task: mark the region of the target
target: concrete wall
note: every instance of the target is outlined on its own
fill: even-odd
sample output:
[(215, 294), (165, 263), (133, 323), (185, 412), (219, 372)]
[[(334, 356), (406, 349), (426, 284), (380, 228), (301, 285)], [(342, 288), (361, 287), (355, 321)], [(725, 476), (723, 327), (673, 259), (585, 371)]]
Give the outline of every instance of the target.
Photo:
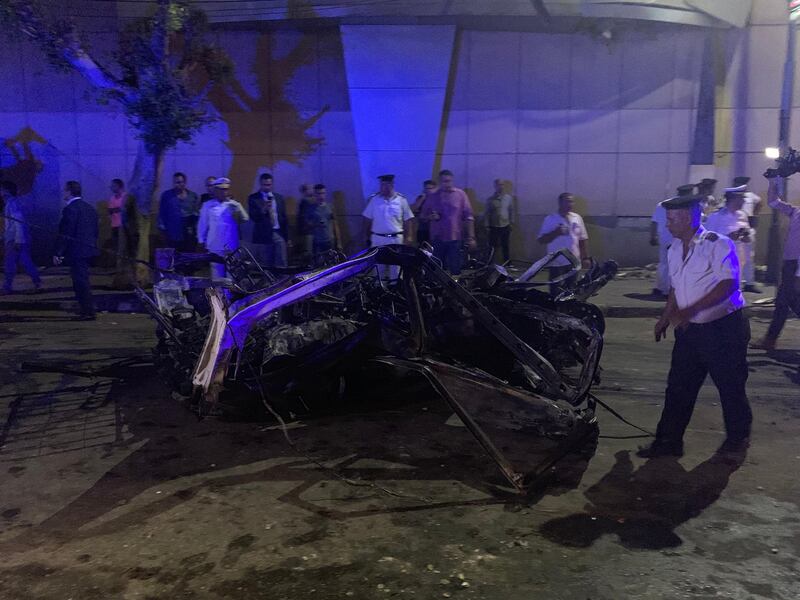
[[(457, 31), (450, 58), (424, 49), (412, 28), (388, 42), (394, 53), (414, 65), (405, 78), (393, 78), (397, 63), (379, 71), (380, 51), (370, 58), (377, 88), (392, 90), (392, 103), (371, 101), (369, 68), (355, 73), (338, 28), (272, 32), (237, 29), (215, 34), (236, 62), (235, 84), (212, 95), (212, 106), (219, 119), (199, 134), (193, 144), (182, 144), (167, 156), (164, 186), (176, 169), (188, 173), (191, 187), (199, 190), (206, 175), (231, 176), (237, 197), (243, 197), (253, 189), (259, 172), (272, 171), (279, 191), (294, 198), (299, 183), (325, 181), (344, 220), (346, 234), (356, 237), (361, 208), (380, 170), (398, 173), (397, 188), (413, 198), (425, 177), (449, 167), (479, 207), (497, 176), (510, 182), (518, 199), (519, 224), (513, 236), (514, 256), (532, 258), (542, 253), (535, 240), (542, 216), (554, 209), (557, 194), (567, 189), (575, 193), (589, 225), (593, 255), (631, 265), (652, 262), (656, 256), (647, 243), (648, 218), (656, 202), (698, 173), (689, 169), (703, 52), (708, 29), (660, 26), (621, 31), (610, 40), (587, 33), (561, 34), (489, 31)], [(134, 131), (116, 107), (97, 105), (85, 83), (75, 75), (52, 72), (32, 45), (0, 39), (0, 139), (0, 167), (18, 181), (35, 209), (37, 223), (50, 229), (59, 217), (61, 184), (72, 177), (83, 182), (87, 199), (103, 201), (110, 178), (130, 175), (137, 144)], [(754, 176), (757, 192), (765, 191), (757, 175), (764, 170), (763, 147), (776, 143), (779, 96), (786, 33), (783, 0), (757, 0), (750, 28), (718, 32), (716, 40), (716, 128), (714, 164), (706, 169), (724, 184), (736, 173)], [(419, 73), (432, 74), (422, 87), (446, 90), (439, 120), (433, 103), (426, 102), (424, 119), (401, 113), (404, 90), (410, 99)], [(112, 34), (93, 34), (93, 47), (103, 57), (115, 47)], [(800, 110), (793, 118), (793, 132), (800, 133)], [(441, 130), (431, 133), (431, 123), (442, 123)]]

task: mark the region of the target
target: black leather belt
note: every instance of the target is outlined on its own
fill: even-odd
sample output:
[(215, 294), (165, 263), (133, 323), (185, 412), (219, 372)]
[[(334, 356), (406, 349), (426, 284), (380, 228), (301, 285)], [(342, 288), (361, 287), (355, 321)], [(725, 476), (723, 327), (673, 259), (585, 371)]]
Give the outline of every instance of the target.
[(384, 237), (393, 237), (400, 236), (404, 233), (400, 232), (392, 233), (383, 233), (371, 232), (372, 236), (373, 235)]

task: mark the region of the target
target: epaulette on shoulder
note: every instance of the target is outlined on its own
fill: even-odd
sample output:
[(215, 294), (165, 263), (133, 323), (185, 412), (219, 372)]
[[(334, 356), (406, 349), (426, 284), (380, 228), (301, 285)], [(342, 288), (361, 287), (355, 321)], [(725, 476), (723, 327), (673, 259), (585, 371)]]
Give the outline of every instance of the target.
[(715, 232), (711, 231), (707, 231), (704, 235), (702, 239), (705, 241), (706, 240), (713, 242), (715, 242), (720, 239), (720, 235)]

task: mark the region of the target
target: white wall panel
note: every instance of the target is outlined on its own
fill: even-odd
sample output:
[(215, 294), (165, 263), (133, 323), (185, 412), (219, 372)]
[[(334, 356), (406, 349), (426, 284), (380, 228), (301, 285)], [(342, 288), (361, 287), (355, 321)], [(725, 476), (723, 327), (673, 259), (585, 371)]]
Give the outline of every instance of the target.
[(517, 150), (521, 153), (554, 153), (567, 152), (569, 145), (569, 110), (520, 110), (517, 138), (518, 137)]
[(617, 178), (617, 165), (618, 157), (617, 153), (599, 154), (587, 154), (571, 153), (568, 159), (568, 175), (567, 184), (568, 190), (576, 196), (576, 207), (581, 214), (599, 216), (614, 215), (616, 206)]
[[(567, 154), (520, 154), (517, 158), (516, 181), (515, 194), (518, 200), (518, 212), (522, 215), (537, 215), (548, 214), (555, 211), (557, 207), (557, 198), (559, 194), (567, 190)], [(538, 232), (528, 232), (534, 234)]]
[(590, 110), (571, 110), (569, 116), (569, 148), (571, 152), (617, 152), (620, 132), (619, 128), (620, 112), (612, 110)]
[(671, 129), (672, 109), (648, 109), (646, 110), (626, 110), (620, 111), (620, 141), (619, 148), (621, 152), (639, 152), (643, 153), (660, 152), (666, 152), (670, 149), (672, 134)]
[(468, 146), (471, 152), (494, 153), (516, 153), (517, 145), (518, 120), (519, 112), (515, 110), (488, 110), (484, 111), (469, 111)]

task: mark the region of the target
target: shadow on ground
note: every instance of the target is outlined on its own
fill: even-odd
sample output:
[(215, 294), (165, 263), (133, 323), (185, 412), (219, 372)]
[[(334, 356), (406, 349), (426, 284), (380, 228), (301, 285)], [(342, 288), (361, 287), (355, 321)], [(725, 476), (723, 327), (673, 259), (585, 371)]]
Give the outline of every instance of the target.
[[(125, 427), (133, 436), (121, 443), (137, 449), (106, 473), (87, 491), (53, 515), (0, 546), (0, 552), (23, 551), (44, 544), (60, 544), (140, 527), (142, 523), (195, 497), (201, 491), (218, 491), (257, 482), (295, 482), (294, 486), (280, 495), (276, 501), (306, 511), (311, 519), (342, 521), (371, 515), (407, 513), (431, 509), (502, 504), (513, 510), (535, 503), (545, 495), (558, 495), (577, 486), (586, 470), (592, 452), (570, 455), (545, 472), (527, 497), (512, 492), (495, 466), (464, 427), (446, 426), (451, 410), (432, 391), (416, 390), (407, 384), (374, 391), (380, 403), (356, 402), (337, 414), (316, 418), (288, 431), (293, 441), (287, 444), (283, 431), (272, 423), (237, 422), (218, 419), (199, 419), (182, 404), (170, 398), (168, 390), (157, 379), (152, 364), (130, 359), (99, 370), (96, 362), (51, 363), (55, 371), (69, 375), (62, 378), (60, 386), (72, 392), (96, 384), (97, 380), (112, 381), (108, 396), (116, 404), (117, 428)], [(109, 518), (100, 519), (152, 488), (185, 478), (193, 479), (183, 487), (131, 507)], [(29, 372), (46, 370), (48, 362), (23, 362)], [(311, 489), (329, 488), (337, 485), (333, 504), (329, 492), (308, 494)], [(19, 397), (34, 405), (39, 397), (33, 392)], [(58, 401), (60, 389), (47, 391), (48, 401)], [(323, 526), (316, 535), (327, 535)]]
[(728, 484), (730, 477), (744, 462), (745, 455), (725, 456), (716, 454), (693, 469), (686, 471), (676, 458), (662, 458), (649, 460), (635, 471), (628, 451), (620, 451), (615, 455), (616, 463), (604, 477), (585, 492), (588, 502), (585, 512), (551, 520), (543, 524), (540, 531), (547, 539), (566, 546), (584, 548), (590, 546), (605, 534), (617, 535), (621, 544), (630, 549), (660, 549), (676, 547), (683, 543), (674, 530), (683, 523), (697, 516), (716, 501)]
[(664, 297), (660, 296), (650, 293), (627, 293), (623, 296), (630, 299), (643, 301), (659, 303), (664, 304), (666, 300)]

